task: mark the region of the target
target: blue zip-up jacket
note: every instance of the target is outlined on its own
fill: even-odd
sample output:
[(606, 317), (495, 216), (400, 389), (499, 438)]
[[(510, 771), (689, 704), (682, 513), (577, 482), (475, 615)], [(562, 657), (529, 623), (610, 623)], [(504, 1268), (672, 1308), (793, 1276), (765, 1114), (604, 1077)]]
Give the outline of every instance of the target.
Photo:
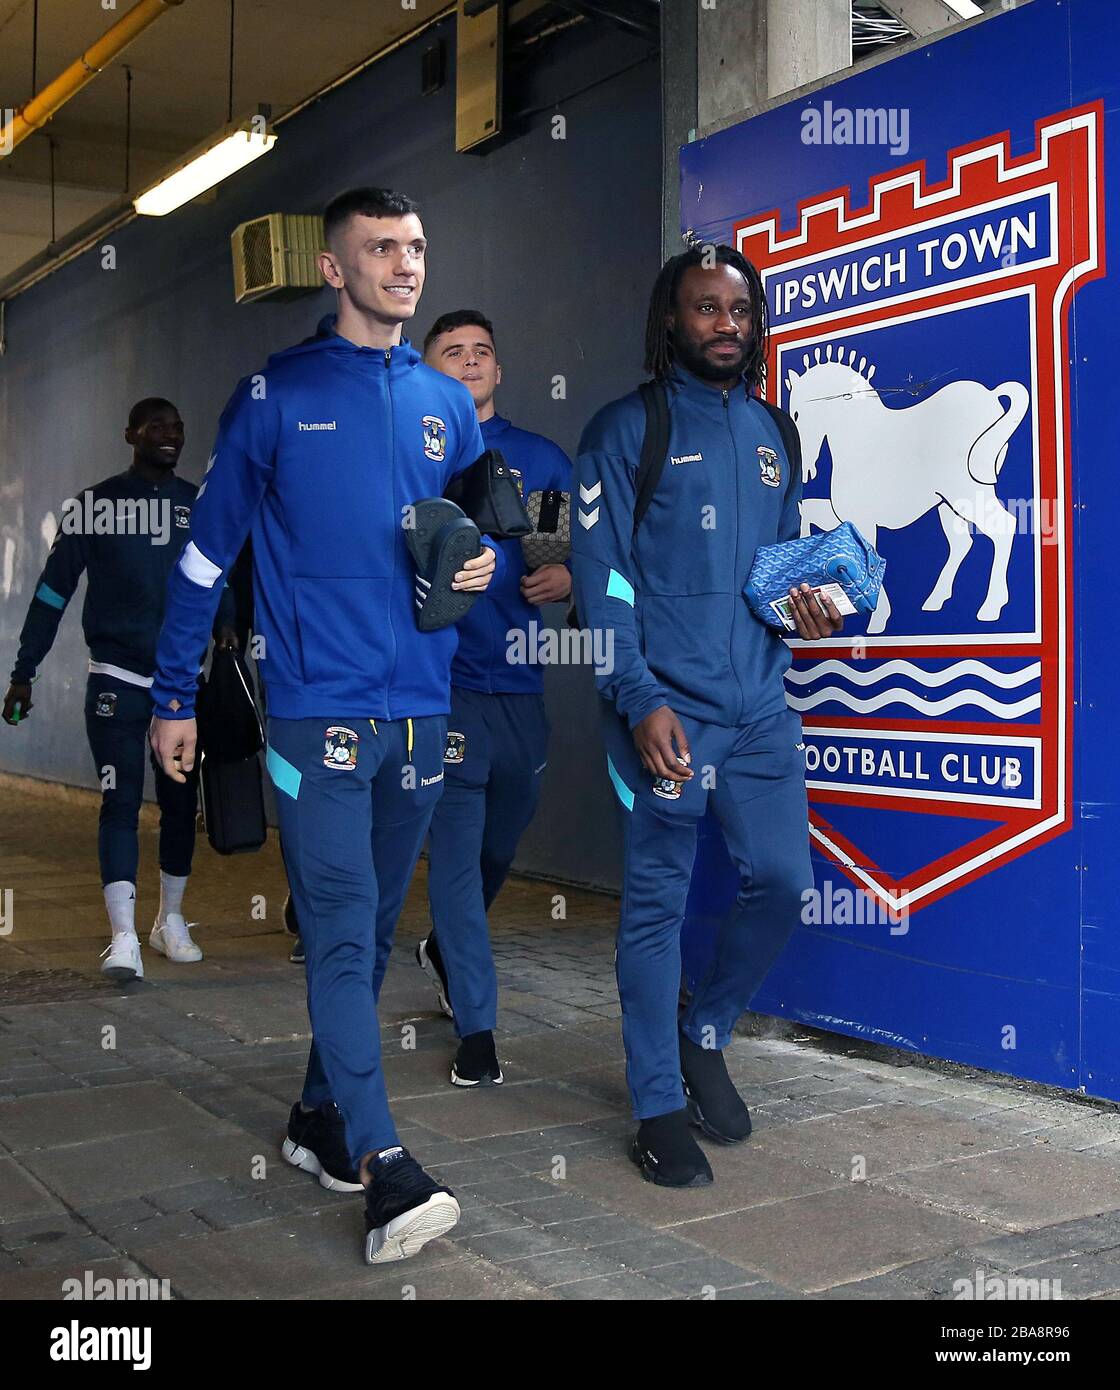
[(153, 693), (160, 718), (191, 717), (194, 689), (190, 660), (217, 601), (217, 582), (230, 568), (252, 527), (256, 633), (265, 643), (260, 657), (270, 715), (280, 718), (330, 717), (399, 719), (449, 711), (449, 667), (457, 640), (454, 626), (421, 634), (414, 618), (414, 570), (402, 526), (411, 503), (442, 494), (451, 478), (479, 458), (484, 449), (472, 398), (464, 385), (426, 366), (407, 340), (388, 350), (360, 347), (334, 332), (334, 316), (326, 317), (313, 338), (271, 357), (264, 371), (241, 381), (221, 417), (214, 453), (194, 511), (192, 540), (171, 576)]
[[(138, 685), (149, 682), (155, 667), (157, 641), (164, 613), (168, 577), (190, 538), (198, 486), (172, 473), (155, 485), (132, 467), (84, 490), (65, 504), (57, 531), (29, 607), (11, 680), (19, 684), (31, 681), (53, 644), (63, 615), (84, 571), (89, 578), (82, 613), (83, 632), (93, 663), (111, 665), (136, 677)], [(209, 623), (183, 660), (193, 671), (194, 681), (207, 646)], [(224, 590), (216, 625), (233, 624), (234, 612), (231, 594)]]
[(791, 467), (775, 421), (743, 385), (728, 391), (717, 390), (678, 368), (670, 377), (670, 445), (660, 482), (636, 535), (633, 531), (635, 481), (645, 429), (644, 407), (637, 391), (602, 408), (584, 430), (575, 469), (576, 490), (572, 502), (573, 577), (581, 623), (613, 643), (613, 669), (595, 678), (599, 690), (634, 727), (661, 704), (702, 722), (738, 728), (787, 709), (783, 678), (792, 658), (781, 636), (751, 615), (743, 590), (757, 547), (799, 536), (800, 469)]
[[(543, 669), (539, 664), (509, 663), (507, 633), (514, 630), (528, 631), (530, 622), (541, 622), (541, 608), (524, 600), (519, 585), (526, 572), (520, 539), (497, 542), (506, 559), (504, 573), (494, 578), (483, 597), (458, 624), (459, 644), (451, 667), (451, 685), (488, 693), (542, 693)], [(480, 425), (485, 448), (501, 450), (526, 499), (534, 491), (557, 490), (570, 493), (572, 485), (571, 462), (561, 448), (546, 437), (514, 427), (507, 419), (496, 415)]]

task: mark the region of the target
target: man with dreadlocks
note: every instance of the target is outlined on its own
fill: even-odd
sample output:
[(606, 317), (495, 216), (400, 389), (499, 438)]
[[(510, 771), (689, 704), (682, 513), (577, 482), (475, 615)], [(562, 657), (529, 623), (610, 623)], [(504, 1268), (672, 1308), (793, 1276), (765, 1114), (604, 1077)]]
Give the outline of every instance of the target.
[[(690, 1122), (710, 1138), (731, 1144), (748, 1138), (751, 1119), (726, 1070), (722, 1048), (797, 923), (803, 890), (812, 886), (800, 718), (787, 707), (783, 678), (791, 659), (782, 638), (752, 616), (742, 593), (757, 547), (798, 537), (801, 475), (794, 423), (759, 400), (767, 343), (766, 305), (757, 269), (730, 247), (691, 250), (668, 261), (655, 283), (648, 317), (646, 366), (668, 398), (669, 453), (652, 499), (635, 528), (636, 482), (647, 416), (637, 391), (602, 408), (580, 440), (573, 505), (573, 575), (582, 621), (613, 636), (613, 670), (598, 678), (610, 777), (624, 810), (625, 873), (616, 957), (629, 1088), (639, 1126), (631, 1154), (646, 1179), (670, 1187), (711, 1183), (711, 1167), (689, 1130)], [(714, 963), (679, 1018), (680, 933), (696, 846), (697, 824), (710, 803), (742, 880), (736, 903), (721, 928)], [(843, 622), (833, 604), (822, 612), (804, 585), (790, 592), (798, 633), (805, 640), (835, 635)]]

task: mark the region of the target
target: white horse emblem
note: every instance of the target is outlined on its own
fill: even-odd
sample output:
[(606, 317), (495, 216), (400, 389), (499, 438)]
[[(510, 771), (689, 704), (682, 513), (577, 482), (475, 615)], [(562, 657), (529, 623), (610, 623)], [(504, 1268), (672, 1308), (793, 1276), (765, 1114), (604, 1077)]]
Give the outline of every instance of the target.
[[(878, 528), (905, 529), (936, 507), (950, 551), (922, 608), (926, 611), (939, 611), (951, 596), (956, 575), (973, 542), (972, 526), (991, 540), (994, 551), (987, 592), (975, 616), (979, 622), (995, 622), (1008, 601), (1007, 575), (1016, 521), (996, 494), (995, 485), (1012, 436), (1027, 412), (1031, 395), (1021, 383), (1009, 380), (990, 389), (974, 379), (950, 383), (930, 397), (907, 408), (889, 409), (870, 383), (876, 369), (852, 350), (848, 355), (829, 344), (824, 359), (818, 347), (813, 362), (805, 353), (803, 374), (788, 370), (789, 409), (800, 434), (805, 482), (816, 476), (818, 455), (827, 438), (832, 461), (831, 497), (806, 499), (802, 502), (801, 535), (809, 535), (812, 527), (829, 531), (847, 519), (875, 546)], [(884, 586), (867, 633), (883, 632), (892, 609)]]

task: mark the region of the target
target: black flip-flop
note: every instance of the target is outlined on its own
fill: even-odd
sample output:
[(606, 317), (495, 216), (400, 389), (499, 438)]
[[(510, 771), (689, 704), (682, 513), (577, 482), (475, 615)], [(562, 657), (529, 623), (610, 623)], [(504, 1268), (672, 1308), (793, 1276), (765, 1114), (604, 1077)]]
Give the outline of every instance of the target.
[(467, 560), (478, 558), (482, 549), (480, 532), (456, 504), (444, 498), (427, 498), (413, 504), (411, 520), (413, 524), (405, 529), (406, 542), (416, 569), (415, 591), (417, 627), (422, 631), (433, 631), (456, 622), (463, 617), (480, 595), (476, 592), (452, 590), (451, 584)]

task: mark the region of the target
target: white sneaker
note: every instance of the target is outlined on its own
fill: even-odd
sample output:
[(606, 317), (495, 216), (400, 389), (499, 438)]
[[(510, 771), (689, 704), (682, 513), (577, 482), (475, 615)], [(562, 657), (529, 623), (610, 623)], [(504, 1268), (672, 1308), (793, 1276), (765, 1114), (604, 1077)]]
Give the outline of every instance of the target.
[(113, 934), (110, 944), (101, 954), (103, 962), (100, 970), (114, 981), (121, 983), (143, 978), (144, 974), (139, 941), (135, 932), (122, 932)]
[(177, 913), (169, 913), (162, 924), (157, 916), (149, 939), (151, 946), (172, 961), (180, 963), (197, 962), (203, 960), (203, 953), (190, 936), (190, 927), (197, 923), (187, 924), (182, 915)]

